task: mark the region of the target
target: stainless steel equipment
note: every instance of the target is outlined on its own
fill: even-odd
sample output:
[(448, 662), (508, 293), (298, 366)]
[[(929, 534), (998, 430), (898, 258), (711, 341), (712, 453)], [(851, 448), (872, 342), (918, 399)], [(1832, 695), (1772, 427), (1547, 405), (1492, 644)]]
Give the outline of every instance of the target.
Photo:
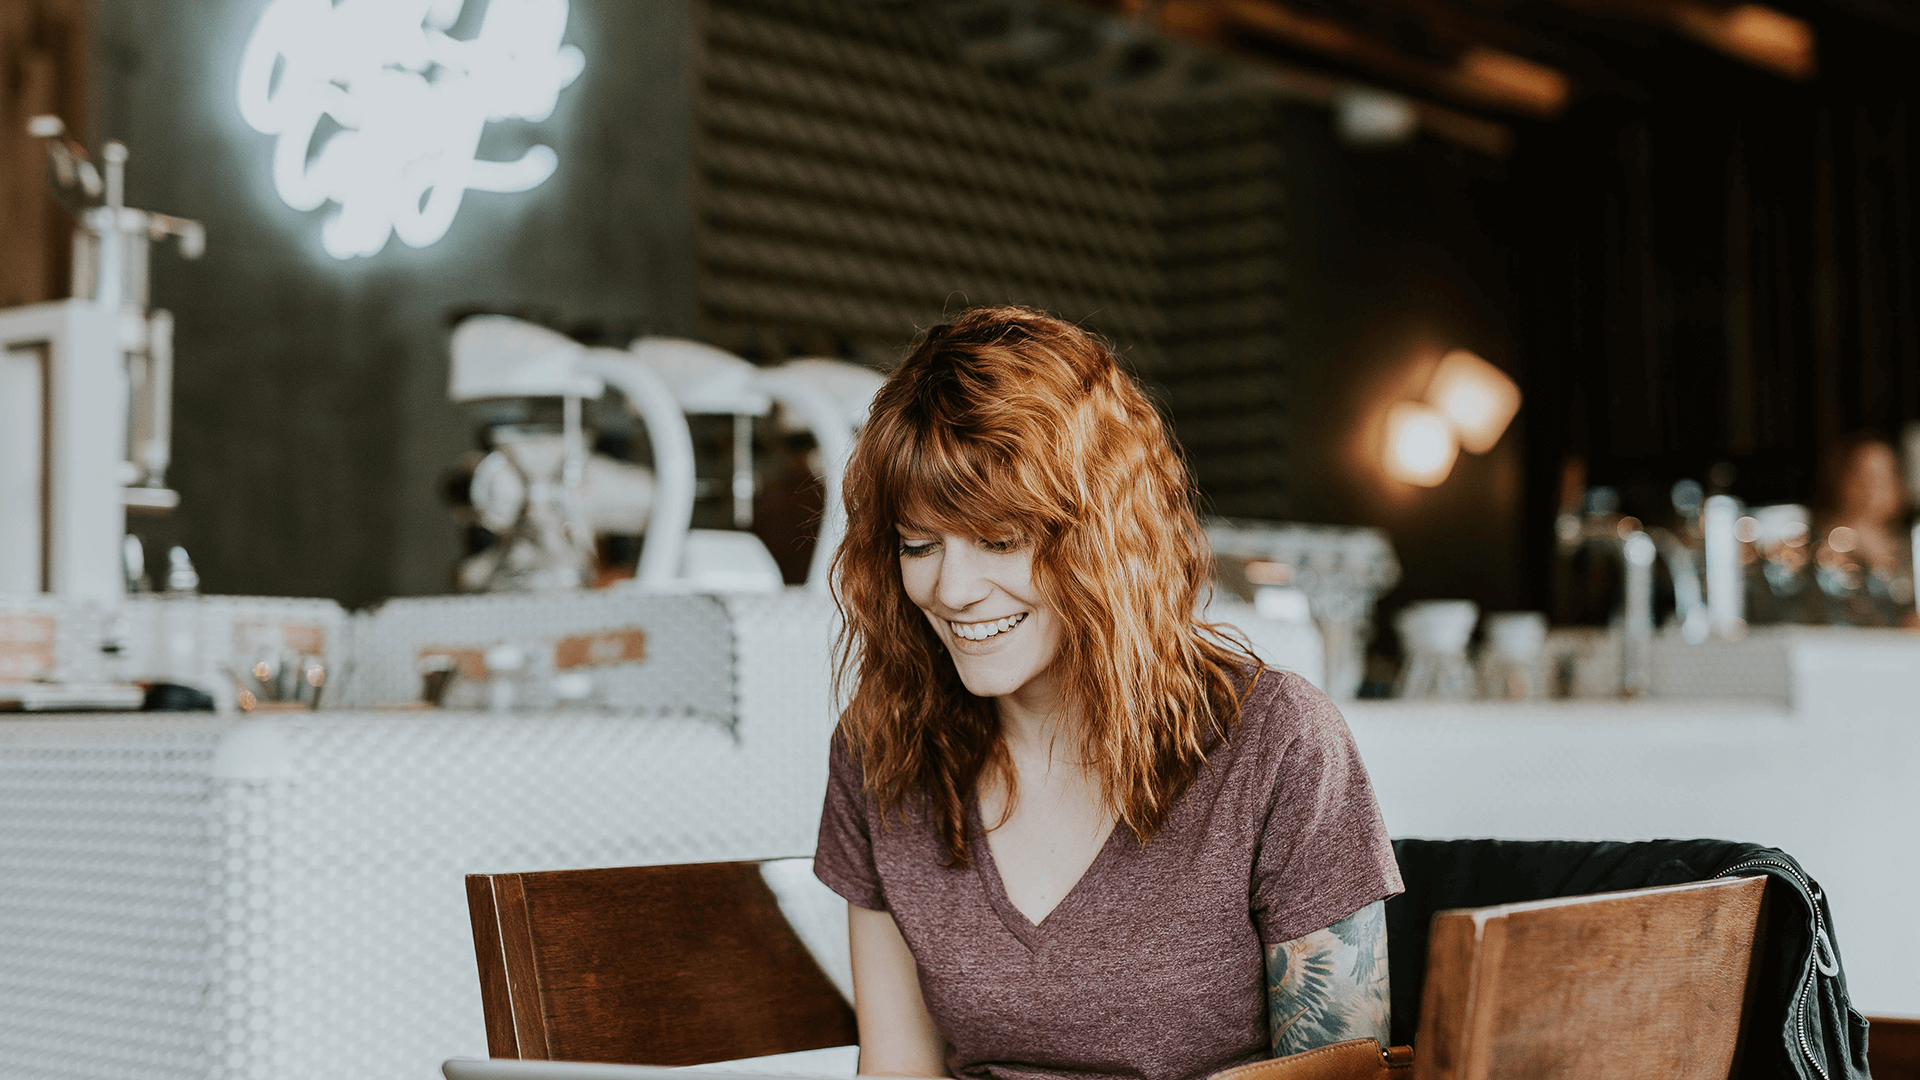
[(126, 147), (107, 142), (99, 169), (54, 116), (32, 119), (28, 131), (46, 143), (55, 193), (80, 222), (73, 236), (71, 299), (0, 310), (0, 592), (46, 592), (111, 599), (127, 590), (122, 544), (126, 511), (165, 512), (178, 504), (178, 494), (165, 486), (171, 444), (172, 316), (164, 310), (148, 311), (151, 242), (173, 235), (184, 258), (197, 259), (204, 250), (204, 228), (197, 222), (124, 205)]
[[(477, 463), (468, 495), (484, 526), (508, 539), (501, 553), (475, 555), (460, 572), (470, 588), (496, 591), (585, 585), (589, 543), (595, 529), (644, 534), (635, 579), (621, 587), (650, 592), (765, 592), (783, 588), (779, 568), (758, 537), (743, 530), (691, 529), (696, 483), (688, 415), (727, 415), (736, 419), (731, 490), (735, 524), (749, 520), (753, 486), (750, 447), (741, 445), (741, 420), (766, 415), (776, 402), (814, 432), (821, 449), (829, 502), (808, 581), (810, 589), (825, 593), (827, 564), (844, 526), (839, 513), (839, 484), (851, 443), (881, 377), (839, 362), (803, 359), (766, 371), (711, 345), (674, 338), (641, 337), (626, 350), (588, 347), (542, 327), (504, 316), (480, 315), (464, 320), (453, 334), (450, 396), (457, 401), (525, 397), (563, 399), (566, 419), (559, 434), (495, 430), (496, 452)], [(580, 400), (599, 397), (612, 388), (643, 422), (654, 462), (651, 471), (587, 453), (579, 418)]]
[(556, 397), (562, 400), (563, 424), (558, 434), (502, 428), (495, 432), (495, 450), (476, 467), (471, 485), (473, 503), (485, 525), (504, 539), (497, 548), (468, 561), (459, 571), (463, 587), (473, 591), (537, 591), (584, 587), (593, 577), (593, 526), (587, 515), (583, 490), (588, 454), (582, 422), (582, 401), (602, 394), (605, 383), (576, 369), (581, 346), (564, 336), (519, 320), (483, 315), (464, 321), (453, 333), (450, 396), (455, 402), (500, 397)]
[(1612, 555), (1621, 566), (1622, 596), (1616, 620), (1621, 642), (1621, 692), (1629, 697), (1647, 694), (1652, 686), (1651, 651), (1655, 630), (1654, 607), (1655, 563), (1665, 561), (1674, 596), (1674, 617), (1684, 641), (1695, 644), (1707, 639), (1711, 622), (1699, 574), (1690, 549), (1671, 530), (1644, 526), (1637, 519), (1602, 510), (1579, 517), (1563, 514), (1558, 524), (1559, 549), (1563, 559), (1583, 550), (1598, 549)]
[(1212, 518), (1203, 523), (1214, 554), (1216, 587), (1255, 601), (1260, 587), (1283, 585), (1306, 593), (1312, 619), (1323, 639), (1325, 654), (1322, 688), (1337, 701), (1355, 698), (1363, 680), (1367, 646), (1373, 635), (1374, 603), (1399, 581), (1401, 569), (1387, 534), (1377, 529)]

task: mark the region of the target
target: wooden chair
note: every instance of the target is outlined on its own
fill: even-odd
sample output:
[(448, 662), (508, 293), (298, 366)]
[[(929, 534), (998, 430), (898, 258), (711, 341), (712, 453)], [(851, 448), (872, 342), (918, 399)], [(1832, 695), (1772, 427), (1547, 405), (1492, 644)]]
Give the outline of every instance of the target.
[(1875, 1080), (1920, 1080), (1920, 1018), (1871, 1017), (1869, 1036), (1869, 1065)]
[(1724, 1080), (1732, 1073), (1757, 972), (1756, 954), (1764, 918), (1765, 878), (1753, 877), (1436, 913), (1434, 918), (1414, 1056), (1414, 1080), (1553, 1080), (1557, 1078), (1659, 1077), (1680, 1080)]
[(467, 887), (491, 1057), (684, 1066), (857, 1043), (854, 1013), (790, 927), (754, 862), (467, 876)]
[[(854, 1014), (792, 930), (754, 862), (468, 876), (467, 881), (491, 1057), (682, 1066), (857, 1043)], [(1755, 877), (1444, 912), (1434, 917), (1412, 1074), (1415, 1080), (1544, 1080), (1619, 1076), (1725, 1080), (1735, 1065), (1764, 915), (1765, 879)]]

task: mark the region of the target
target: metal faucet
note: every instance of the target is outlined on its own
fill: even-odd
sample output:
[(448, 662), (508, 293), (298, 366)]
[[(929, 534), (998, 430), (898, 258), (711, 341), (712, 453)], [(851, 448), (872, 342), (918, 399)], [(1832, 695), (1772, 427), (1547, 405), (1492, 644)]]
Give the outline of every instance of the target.
[(1674, 533), (1664, 528), (1655, 527), (1644, 530), (1654, 542), (1660, 557), (1665, 562), (1674, 593), (1675, 603), (1674, 619), (1679, 625), (1682, 639), (1692, 645), (1706, 640), (1711, 629), (1711, 621), (1700, 574), (1691, 549)]
[(1613, 514), (1587, 514), (1583, 519), (1563, 514), (1557, 529), (1561, 554), (1570, 555), (1594, 545), (1616, 556), (1623, 570), (1621, 694), (1631, 697), (1645, 696), (1652, 690), (1652, 644), (1655, 632), (1653, 609), (1655, 560), (1664, 559), (1675, 594), (1675, 615), (1683, 640), (1695, 644), (1706, 639), (1710, 626), (1700, 579), (1691, 551), (1669, 529), (1621, 527), (1630, 520)]

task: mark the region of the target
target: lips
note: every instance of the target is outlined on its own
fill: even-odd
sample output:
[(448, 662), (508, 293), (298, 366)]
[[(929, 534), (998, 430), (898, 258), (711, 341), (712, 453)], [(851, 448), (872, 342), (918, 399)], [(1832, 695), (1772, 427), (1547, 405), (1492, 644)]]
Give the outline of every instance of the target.
[(948, 621), (949, 628), (954, 636), (963, 640), (975, 642), (989, 641), (1008, 632), (1022, 624), (1030, 613), (1020, 612), (997, 620), (966, 623)]

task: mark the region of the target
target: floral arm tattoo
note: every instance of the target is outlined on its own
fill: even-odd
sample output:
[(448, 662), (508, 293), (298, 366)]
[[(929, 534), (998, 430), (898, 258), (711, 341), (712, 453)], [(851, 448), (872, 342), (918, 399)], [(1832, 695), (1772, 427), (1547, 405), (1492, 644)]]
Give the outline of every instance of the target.
[(1357, 1038), (1372, 1037), (1384, 1048), (1390, 1040), (1387, 936), (1383, 901), (1375, 901), (1320, 931), (1265, 948), (1267, 1003), (1272, 1053), (1278, 1057)]

